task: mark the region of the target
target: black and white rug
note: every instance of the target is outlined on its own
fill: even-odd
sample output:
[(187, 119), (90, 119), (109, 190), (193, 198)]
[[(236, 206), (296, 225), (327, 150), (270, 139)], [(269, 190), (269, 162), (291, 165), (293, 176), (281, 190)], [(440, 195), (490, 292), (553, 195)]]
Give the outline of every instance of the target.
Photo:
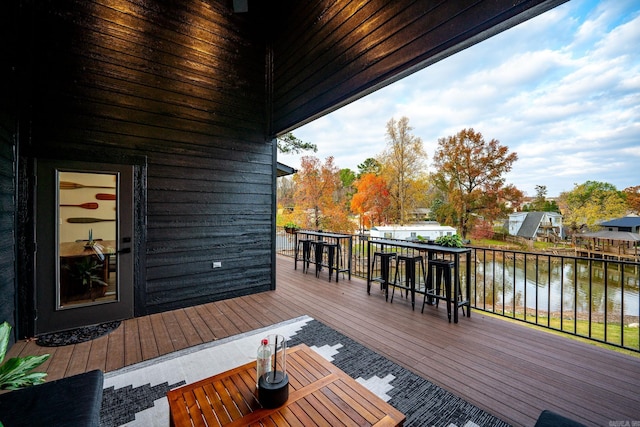
[(461, 427), (492, 426), (509, 426), (502, 421), (458, 397), (414, 374), (364, 346), (327, 326), (307, 316), (299, 318), (258, 330), (177, 352), (106, 374), (100, 425), (107, 427), (124, 425), (131, 426), (169, 426), (168, 404), (165, 396), (168, 390), (227, 370), (255, 359), (256, 351), (261, 339), (268, 334), (277, 333), (286, 336), (290, 347), (302, 343), (306, 344), (373, 392), (405, 414), (407, 418), (405, 426)]

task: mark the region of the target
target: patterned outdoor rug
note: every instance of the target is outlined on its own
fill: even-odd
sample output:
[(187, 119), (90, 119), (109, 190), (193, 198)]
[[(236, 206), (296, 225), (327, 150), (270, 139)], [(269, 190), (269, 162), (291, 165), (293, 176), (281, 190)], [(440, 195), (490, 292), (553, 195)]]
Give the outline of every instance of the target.
[(301, 343), (306, 344), (407, 416), (406, 426), (464, 427), (487, 426), (509, 426), (504, 422), (392, 362), (382, 356), (308, 316), (303, 316), (280, 324), (181, 351), (105, 374), (105, 384), (101, 416), (101, 426), (165, 426), (169, 424), (169, 414), (166, 392), (171, 389), (227, 370), (255, 359), (255, 354), (261, 338), (270, 333), (279, 333), (289, 338), (289, 348)]
[(76, 344), (92, 340), (111, 332), (119, 327), (121, 323), (120, 321), (106, 323), (59, 332), (41, 335), (37, 337), (36, 343), (40, 346), (53, 347)]

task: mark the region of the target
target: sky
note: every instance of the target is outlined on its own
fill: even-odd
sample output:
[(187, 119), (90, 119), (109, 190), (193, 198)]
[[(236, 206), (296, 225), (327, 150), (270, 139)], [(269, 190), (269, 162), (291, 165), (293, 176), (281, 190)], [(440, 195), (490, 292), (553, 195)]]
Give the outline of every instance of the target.
[(515, 185), (528, 196), (536, 196), (536, 185), (547, 186), (547, 197), (555, 197), (589, 180), (613, 184), (619, 190), (640, 184), (640, 0), (572, 0), (447, 58), (293, 131), (294, 136), (318, 146), (318, 151), (292, 155), (278, 154), (278, 161), (298, 169), (301, 157), (311, 155), (323, 161), (331, 155), (338, 169), (348, 168), (358, 173), (357, 166), (367, 158), (380, 156), (387, 144), (386, 123), (392, 118), (408, 117), (413, 135), (422, 139), (429, 172), (438, 139), (453, 135), (465, 128), (472, 128), (487, 140), (496, 139), (519, 157), (505, 177), (506, 183)]

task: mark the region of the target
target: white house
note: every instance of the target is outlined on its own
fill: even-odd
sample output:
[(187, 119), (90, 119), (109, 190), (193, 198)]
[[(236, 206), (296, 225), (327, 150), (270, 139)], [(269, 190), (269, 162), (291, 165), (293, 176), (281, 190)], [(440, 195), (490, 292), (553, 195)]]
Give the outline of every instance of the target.
[(518, 212), (509, 215), (508, 226), (508, 230), (510, 235), (531, 239), (548, 237), (552, 236), (564, 239), (562, 223), (562, 215), (554, 212)]
[(458, 233), (455, 228), (448, 226), (443, 226), (434, 222), (433, 223), (419, 224), (407, 226), (400, 226), (396, 225), (386, 226), (377, 226), (370, 229), (370, 237), (397, 239), (410, 240), (416, 240), (420, 236), (426, 240), (434, 240), (442, 236), (454, 235)]

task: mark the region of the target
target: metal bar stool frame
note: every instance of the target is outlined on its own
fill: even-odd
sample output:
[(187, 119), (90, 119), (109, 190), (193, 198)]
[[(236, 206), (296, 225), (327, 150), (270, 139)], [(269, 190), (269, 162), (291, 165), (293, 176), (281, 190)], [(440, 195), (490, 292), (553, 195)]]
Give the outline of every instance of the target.
[[(334, 269), (336, 273), (336, 283), (338, 282), (338, 278), (340, 270), (341, 252), (341, 248), (339, 243), (329, 243), (325, 242), (323, 245), (323, 250), (326, 249), (327, 257), (327, 266), (329, 270), (329, 283), (331, 280)], [(335, 260), (335, 266), (333, 265)]]
[(380, 259), (380, 275), (372, 278), (368, 281), (367, 294), (370, 294), (371, 282), (379, 282), (381, 289), (385, 291), (385, 300), (388, 300), (388, 289), (391, 282), (389, 281), (391, 268), (391, 262), (392, 258), (397, 263), (397, 252), (389, 252), (375, 251), (371, 265), (371, 272), (376, 271), (376, 261)]
[(296, 262), (299, 252), (300, 254), (300, 246), (302, 246), (302, 264), (303, 268), (302, 269), (304, 273), (308, 270), (310, 262), (310, 257), (311, 245), (312, 239), (299, 239), (298, 244), (296, 248)]
[[(393, 303), (393, 299), (396, 287), (403, 289), (408, 293), (411, 292), (411, 298), (412, 310), (415, 310), (415, 294), (418, 283), (419, 276), (417, 276), (417, 267), (419, 266), (422, 272), (423, 282), (427, 284), (426, 269), (425, 271), (424, 257), (421, 255), (399, 255), (397, 258), (395, 275), (394, 276), (393, 288), (391, 298), (391, 303)], [(402, 262), (404, 262), (405, 284), (403, 285), (398, 284), (398, 278), (400, 271), (400, 266)]]
[[(449, 323), (451, 323), (451, 310), (452, 304), (456, 311), (458, 308), (458, 298), (462, 298), (461, 289), (457, 289), (453, 290), (452, 273), (455, 269), (455, 262), (451, 260), (441, 259), (433, 259), (428, 261), (428, 268), (427, 283), (423, 300), (422, 311), (423, 314), (425, 305), (433, 305), (433, 299), (437, 308), (439, 300), (445, 300), (447, 305), (447, 314)], [(444, 278), (444, 295), (441, 294), (441, 286)], [(456, 297), (452, 297), (452, 293), (457, 293)], [(435, 279), (432, 275), (435, 268)], [(462, 306), (463, 314), (464, 316), (464, 306)], [(434, 287), (434, 280), (435, 282), (435, 290)]]

